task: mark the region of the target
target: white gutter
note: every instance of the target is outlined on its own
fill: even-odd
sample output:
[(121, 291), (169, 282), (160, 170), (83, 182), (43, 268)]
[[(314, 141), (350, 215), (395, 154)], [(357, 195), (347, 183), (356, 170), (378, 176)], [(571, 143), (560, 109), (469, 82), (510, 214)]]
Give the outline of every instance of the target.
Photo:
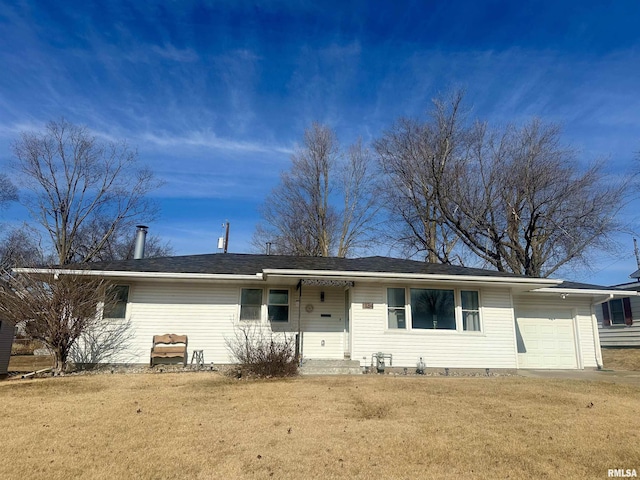
[(294, 276), (299, 278), (310, 277), (333, 277), (340, 279), (345, 277), (352, 278), (398, 279), (434, 280), (451, 281), (459, 282), (463, 281), (474, 282), (509, 284), (535, 285), (557, 285), (562, 284), (563, 280), (514, 277), (477, 276), (467, 275), (425, 274), (393, 273), (383, 272), (341, 271), (308, 270), (264, 269), (263, 272), (265, 276)]
[(619, 297), (638, 296), (638, 291), (610, 290), (588, 289), (562, 288), (549, 288), (545, 287), (531, 291), (534, 293), (553, 293), (570, 295), (568, 294), (575, 294), (604, 295), (608, 297), (605, 301), (615, 297)]
[(152, 272), (126, 271), (83, 270), (58, 269), (48, 268), (14, 268), (13, 271), (17, 273), (24, 273), (54, 275), (83, 275), (92, 276), (115, 277), (140, 278), (151, 279), (176, 279), (199, 280), (205, 279), (210, 280), (251, 280), (249, 281), (263, 280), (263, 273), (258, 273), (251, 275), (215, 274), (190, 273)]

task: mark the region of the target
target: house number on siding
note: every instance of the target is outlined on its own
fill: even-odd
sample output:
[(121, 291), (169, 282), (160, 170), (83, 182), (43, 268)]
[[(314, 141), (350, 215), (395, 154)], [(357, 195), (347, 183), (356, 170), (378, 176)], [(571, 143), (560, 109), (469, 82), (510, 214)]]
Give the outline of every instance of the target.
[(365, 302), (363, 303), (362, 304), (362, 308), (365, 309), (373, 309), (373, 303), (371, 302)]

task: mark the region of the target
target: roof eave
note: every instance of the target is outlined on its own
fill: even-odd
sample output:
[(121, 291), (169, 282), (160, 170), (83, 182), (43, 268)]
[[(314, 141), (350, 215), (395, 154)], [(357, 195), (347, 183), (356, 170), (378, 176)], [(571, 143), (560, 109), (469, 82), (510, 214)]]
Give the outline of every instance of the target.
[(120, 271), (92, 270), (78, 270), (47, 268), (14, 268), (13, 271), (17, 273), (25, 273), (51, 275), (76, 275), (95, 276), (119, 278), (163, 279), (202, 280), (233, 280), (242, 281), (246, 280), (250, 281), (263, 280), (263, 273), (257, 273), (252, 275), (230, 274), (189, 273), (161, 272)]
[(267, 269), (263, 270), (265, 277), (295, 277), (299, 278), (316, 277), (321, 277), (341, 279), (367, 279), (390, 280), (417, 280), (451, 282), (458, 282), (498, 284), (508, 286), (526, 286), (529, 288), (539, 288), (561, 284), (563, 280), (516, 277), (500, 277), (492, 276), (437, 274), (423, 274), (380, 272), (342, 271), (312, 270), (277, 269)]
[(586, 289), (564, 288), (546, 288), (540, 288), (532, 291), (532, 293), (551, 293), (568, 295), (572, 294), (589, 295), (593, 296), (600, 295), (610, 296), (610, 298), (619, 297), (637, 296), (638, 292), (634, 291), (618, 290), (596, 289)]

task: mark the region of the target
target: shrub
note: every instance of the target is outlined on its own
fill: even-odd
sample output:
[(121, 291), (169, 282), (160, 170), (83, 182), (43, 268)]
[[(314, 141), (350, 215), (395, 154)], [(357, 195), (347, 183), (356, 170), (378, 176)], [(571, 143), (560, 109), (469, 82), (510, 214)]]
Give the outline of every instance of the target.
[(235, 376), (249, 375), (263, 378), (278, 377), (285, 377), (297, 375), (298, 371), (298, 364), (295, 352), (295, 336), (284, 333), (275, 334), (271, 331), (266, 332), (260, 325), (237, 325), (234, 337), (226, 340), (227, 347), (239, 366)]

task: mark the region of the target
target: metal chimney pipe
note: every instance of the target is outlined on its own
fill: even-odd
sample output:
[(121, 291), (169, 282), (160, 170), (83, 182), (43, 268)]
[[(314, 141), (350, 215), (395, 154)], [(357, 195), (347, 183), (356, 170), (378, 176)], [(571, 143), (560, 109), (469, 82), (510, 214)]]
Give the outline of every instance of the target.
[(145, 243), (148, 227), (143, 225), (137, 225), (136, 228), (137, 228), (135, 244), (134, 255), (134, 259), (140, 259), (144, 258), (145, 248)]

